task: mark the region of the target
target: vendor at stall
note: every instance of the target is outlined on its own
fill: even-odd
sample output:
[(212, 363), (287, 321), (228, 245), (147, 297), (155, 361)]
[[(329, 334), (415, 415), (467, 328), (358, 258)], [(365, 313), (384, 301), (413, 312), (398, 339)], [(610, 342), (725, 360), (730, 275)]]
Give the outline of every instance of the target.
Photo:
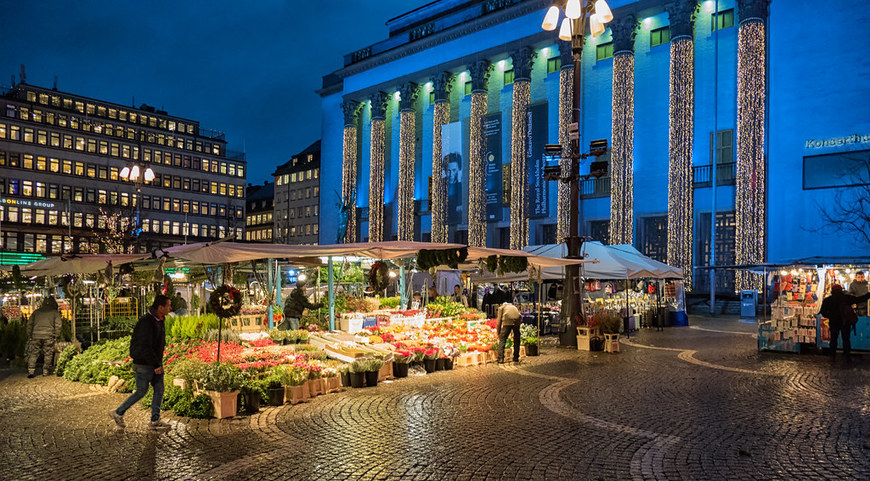
[(285, 300), (285, 306), (283, 312), (285, 319), (278, 328), (286, 330), (299, 330), (299, 322), (306, 308), (307, 309), (318, 309), (324, 305), (321, 303), (311, 303), (308, 299), (306, 293), (306, 284), (303, 282), (297, 282), (296, 287)]
[[(857, 271), (855, 275), (855, 279), (850, 283), (847, 294), (858, 297), (868, 293), (868, 282), (865, 278), (865, 273), (862, 271)], [(856, 315), (863, 317), (868, 315), (868, 301), (860, 302), (855, 306)]]
[(451, 297), (451, 301), (454, 302), (461, 303), (465, 307), (469, 307), (468, 299), (466, 295), (464, 295), (459, 284), (454, 285), (454, 292)]

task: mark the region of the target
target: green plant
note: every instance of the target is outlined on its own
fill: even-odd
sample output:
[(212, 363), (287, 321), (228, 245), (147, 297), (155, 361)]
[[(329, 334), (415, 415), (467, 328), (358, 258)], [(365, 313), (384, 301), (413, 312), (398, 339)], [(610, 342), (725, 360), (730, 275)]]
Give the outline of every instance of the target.
[(384, 363), (381, 359), (373, 358), (364, 361), (364, 371), (369, 372), (379, 371), (383, 367)]
[(534, 344), (537, 344), (538, 330), (536, 326), (529, 324), (520, 324), (520, 336), (522, 344), (531, 344), (525, 341), (529, 338), (535, 338)]
[(268, 390), (269, 389), (275, 389), (284, 387), (283, 378), (283, 368), (276, 367), (272, 369), (269, 373), (263, 380)]
[(235, 331), (231, 329), (224, 329), (220, 330), (215, 328), (212, 328), (205, 332), (203, 336), (203, 340), (214, 341), (218, 341), (218, 337), (223, 342), (233, 342), (237, 343), (241, 341), (239, 334)]
[(198, 383), (204, 379), (205, 375), (206, 363), (198, 359), (192, 358), (182, 358), (172, 364), (172, 367), (170, 372), (173, 377), (181, 379), (185, 381), (185, 386), (192, 388), (195, 382)]
[(176, 404), (185, 397), (185, 390), (175, 385), (170, 384), (165, 386), (164, 394), (161, 405), (161, 410), (168, 411), (173, 410)]
[(193, 312), (198, 312), (198, 311), (201, 306), (201, 299), (199, 295), (195, 294), (193, 294), (191, 298), (190, 307)]
[(73, 344), (66, 347), (61, 353), (58, 358), (55, 369), (55, 374), (58, 376), (63, 376), (64, 371), (67, 365), (78, 353), (78, 349), (76, 345)]
[(309, 377), (309, 373), (307, 369), (299, 366), (285, 366), (281, 368), (282, 374), (282, 383), (286, 386), (300, 386), (306, 383)]
[(18, 320), (13, 320), (4, 326), (0, 326), (0, 354), (2, 354), (2, 359), (7, 359), (24, 358), (27, 341), (26, 326), (25, 322)]
[(598, 310), (593, 315), (593, 322), (599, 326), (603, 334), (614, 334), (619, 332), (622, 322), (622, 318), (618, 313), (605, 310)]
[(276, 329), (272, 329), (268, 331), (268, 333), (273, 342), (281, 344), (287, 336), (287, 331)]
[(241, 370), (229, 363), (220, 363), (216, 362), (206, 366), (202, 383), (202, 389), (210, 391), (225, 392), (235, 391), (239, 389), (242, 381)]
[(211, 329), (217, 329), (219, 320), (217, 316), (213, 314), (205, 314), (200, 316), (192, 315), (176, 316), (172, 318), (171, 324), (166, 326), (167, 331), (172, 338), (177, 339), (202, 339), (205, 332)]
[(539, 341), (538, 337), (534, 336), (530, 336), (522, 340), (523, 345), (538, 345)]
[(192, 391), (185, 390), (182, 398), (178, 400), (173, 410), (177, 416), (181, 416), (198, 419), (205, 419), (213, 416), (213, 405), (210, 397), (206, 393), (201, 393), (194, 397)]
[(307, 330), (299, 329), (301, 330), (294, 331), (296, 332), (298, 341), (300, 341), (304, 343), (308, 341), (309, 337), (309, 334)]
[(366, 368), (365, 361), (356, 360), (350, 363), (349, 370), (350, 373), (361, 373), (366, 372)]
[(259, 395), (261, 400), (265, 401), (268, 399), (266, 391), (269, 384), (265, 379), (259, 379), (252, 376), (245, 375), (240, 387), (240, 390), (244, 396)]
[(398, 307), (400, 303), (400, 299), (397, 297), (385, 297), (380, 299), (380, 309), (393, 309)]
[(464, 262), (468, 256), (468, 252), (467, 248), (459, 248), (461, 249), (431, 250), (422, 249), (417, 254), (416, 262), (419, 269), (425, 270), (442, 265), (446, 265), (454, 269), (458, 268), (458, 264)]

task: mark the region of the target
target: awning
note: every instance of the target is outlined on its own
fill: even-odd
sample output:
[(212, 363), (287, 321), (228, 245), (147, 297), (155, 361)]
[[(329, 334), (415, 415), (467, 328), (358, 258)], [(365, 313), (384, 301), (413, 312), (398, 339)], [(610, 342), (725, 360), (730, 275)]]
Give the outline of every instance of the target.
[(151, 254), (105, 254), (83, 255), (68, 254), (57, 257), (51, 257), (21, 267), (22, 274), (29, 276), (62, 275), (67, 274), (90, 274), (105, 270), (110, 261), (116, 270), (120, 265), (149, 258)]

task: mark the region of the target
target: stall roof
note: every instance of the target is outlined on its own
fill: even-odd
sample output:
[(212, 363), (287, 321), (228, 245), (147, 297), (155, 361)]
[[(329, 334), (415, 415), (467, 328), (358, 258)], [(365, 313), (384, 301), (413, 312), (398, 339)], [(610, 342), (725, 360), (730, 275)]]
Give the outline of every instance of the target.
[(151, 254), (101, 254), (87, 255), (68, 254), (47, 258), (21, 267), (22, 274), (29, 276), (60, 275), (67, 274), (90, 274), (105, 270), (110, 262), (116, 270), (120, 265), (148, 258)]

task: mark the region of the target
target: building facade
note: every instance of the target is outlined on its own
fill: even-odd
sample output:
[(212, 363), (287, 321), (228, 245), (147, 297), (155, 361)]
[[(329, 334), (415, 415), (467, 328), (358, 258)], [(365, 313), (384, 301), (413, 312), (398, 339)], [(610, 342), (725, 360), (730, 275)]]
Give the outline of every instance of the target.
[[(581, 95), (580, 147), (600, 138), (609, 140), (608, 175), (583, 181), (579, 214), (581, 236), (607, 242), (632, 244), (649, 256), (684, 269), (695, 291), (710, 290), (711, 280), (705, 266), (784, 262), (816, 256), (867, 256), (870, 248), (860, 235), (842, 236), (823, 220), (818, 207), (831, 204), (836, 196), (870, 180), (855, 176), (855, 159), (866, 158), (870, 145), (870, 119), (864, 106), (870, 98), (870, 66), (859, 46), (870, 38), (865, 27), (870, 15), (858, 0), (835, 2), (841, 14), (828, 20), (837, 47), (804, 38), (799, 19), (816, 17), (817, 3), (759, 0), (610, 1), (614, 19), (601, 37), (586, 36), (581, 59), (582, 88), (575, 92), (571, 45), (540, 28), (549, 0), (441, 0), (388, 20), (389, 38), (344, 56), (344, 67), (323, 77), (323, 185), (341, 186), (343, 199), (352, 199), (356, 208), (341, 216), (340, 202), (322, 201), (321, 241), (331, 241), (342, 232), (345, 241), (413, 239), (515, 248), (564, 240), (569, 220), (567, 187), (557, 182), (545, 182), (543, 166), (568, 163), (543, 156), (544, 144), (568, 144), (573, 95)], [(722, 292), (758, 285), (758, 278), (723, 270), (713, 283)], [(579, 174), (590, 173), (588, 160)]]
[(274, 202), (274, 222), (275, 242), (289, 244), (318, 244), (320, 231), (321, 187), (321, 144), (318, 140), (277, 168), (273, 174), (275, 179)]
[[(0, 119), (0, 251), (12, 253), (35, 253), (50, 255), (65, 253), (138, 252), (185, 243), (216, 239), (231, 235), (242, 238), (244, 229), (244, 190), (247, 166), (243, 154), (227, 151), (223, 133), (201, 129), (198, 122), (173, 116), (145, 105), (135, 108), (21, 83), (0, 96), (6, 114)], [(145, 175), (147, 168), (153, 172), (153, 179)]]
[(274, 190), (275, 184), (264, 180), (263, 185), (253, 185), (249, 183), (246, 192), (246, 223), (244, 240), (251, 242), (272, 243), (274, 238), (274, 222), (273, 218), (274, 206)]

